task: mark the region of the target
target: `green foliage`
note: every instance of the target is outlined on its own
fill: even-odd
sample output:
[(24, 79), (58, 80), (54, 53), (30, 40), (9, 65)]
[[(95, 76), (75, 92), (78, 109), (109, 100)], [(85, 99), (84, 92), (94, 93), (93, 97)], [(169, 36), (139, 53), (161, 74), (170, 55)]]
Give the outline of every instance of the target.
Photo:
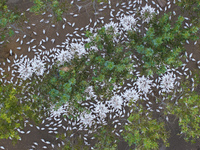
[[(97, 0), (98, 3), (103, 2), (108, 2), (108, 0)], [(96, 0), (91, 0), (94, 1)]]
[[(71, 68), (67, 71), (62, 71), (56, 66), (51, 70), (50, 74), (45, 75), (43, 82), (39, 84), (33, 81), (32, 86), (40, 92), (40, 94), (31, 96), (34, 102), (28, 102), (22, 99), (22, 102), (17, 98), (21, 96), (19, 89), (15, 89), (10, 85), (6, 86), (2, 85), (0, 88), (0, 97), (1, 103), (0, 108), (0, 138), (6, 138), (10, 137), (18, 139), (19, 137), (15, 129), (21, 127), (24, 119), (29, 118), (39, 122), (38, 115), (44, 112), (42, 109), (45, 105), (49, 106), (55, 103), (57, 108), (67, 102), (70, 106), (69, 117), (73, 117), (77, 114), (84, 110), (80, 103), (86, 99), (85, 89), (90, 85), (94, 86), (94, 91), (99, 95), (101, 95), (108, 100), (112, 96), (111, 93), (114, 84), (120, 84), (125, 80), (134, 78), (129, 71), (134, 69), (130, 56), (136, 52), (144, 62), (141, 66), (147, 76), (156, 73), (160, 74), (166, 72), (166, 65), (173, 67), (181, 66), (181, 62), (179, 58), (180, 54), (185, 51), (183, 43), (187, 40), (197, 40), (196, 34), (198, 30), (198, 26), (193, 26), (187, 29), (183, 28), (184, 17), (179, 16), (174, 25), (170, 19), (170, 14), (165, 14), (160, 18), (154, 17), (148, 25), (148, 29), (144, 35), (136, 31), (129, 31), (129, 42), (124, 44), (114, 42), (113, 39), (118, 36), (113, 33), (113, 28), (106, 30), (104, 27), (98, 30), (98, 32), (95, 36), (87, 30), (86, 36), (90, 37), (91, 41), (85, 45), (85, 48), (90, 49), (95, 45), (100, 51), (91, 50), (89, 53), (80, 58), (76, 56), (71, 62), (63, 65)], [(125, 125), (125, 130), (123, 134), (124, 139), (128, 142), (130, 146), (133, 145), (138, 149), (158, 149), (158, 144), (160, 140), (167, 146), (168, 133), (166, 132), (164, 122), (160, 122), (149, 114), (142, 105), (133, 106), (133, 112), (128, 119), (130, 124)], [(186, 140), (199, 138), (200, 132), (199, 125), (200, 121), (199, 116), (199, 96), (189, 90), (183, 93), (179, 99), (177, 104), (171, 103), (167, 106), (167, 111), (172, 114), (176, 115), (179, 119), (179, 123), (182, 133), (186, 135)], [(66, 12), (70, 5), (66, 2), (59, 0), (33, 0), (34, 6), (30, 9), (37, 14), (45, 11), (49, 11), (55, 15), (57, 20), (62, 20), (63, 13)], [(114, 141), (119, 139), (111, 131), (113, 130), (108, 126), (104, 126), (95, 132), (96, 142), (95, 149), (115, 149), (117, 145)], [(11, 36), (15, 33), (8, 26), (20, 17), (8, 9), (4, 1), (0, 6), (0, 25), (1, 39), (5, 39), (7, 35)], [(66, 139), (66, 145), (64, 149), (87, 149), (81, 136), (77, 136), (76, 139)], [(180, 4), (186, 8), (191, 9), (195, 12), (199, 12), (200, 2), (183, 0)], [(194, 18), (193, 22), (197, 23), (200, 18)], [(189, 1), (192, 5), (185, 4)], [(198, 7), (190, 7), (196, 4)], [(100, 86), (105, 83), (105, 86)], [(8, 31), (6, 35), (5, 30)]]
[[(187, 81), (186, 81), (182, 83), (182, 92), (176, 94), (176, 97), (169, 96), (169, 100), (170, 100), (166, 107), (166, 113), (172, 114), (176, 116), (178, 118), (178, 122), (181, 129), (181, 134), (183, 134), (186, 141), (187, 141), (195, 142), (200, 136), (200, 120), (199, 116), (200, 112), (200, 98), (199, 94), (192, 90), (191, 84)], [(199, 73), (197, 74), (195, 74), (194, 78), (196, 82), (193, 88), (197, 86), (199, 83)]]
[[(63, 135), (59, 135), (58, 137), (62, 139), (64, 142), (65, 140), (65, 144), (63, 148), (61, 149), (64, 150), (88, 150), (88, 146), (85, 145), (83, 139), (81, 135), (73, 137), (73, 138), (66, 137)], [(69, 132), (68, 134), (70, 135), (71, 133)]]
[[(86, 100), (87, 93), (85, 91), (88, 86), (94, 86), (94, 91), (99, 98), (101, 94), (102, 100), (109, 99), (112, 95), (111, 91), (116, 83), (121, 85), (124, 80), (136, 78), (129, 72), (134, 69), (133, 66), (132, 59), (129, 57), (137, 52), (137, 56), (139, 55), (144, 62), (141, 67), (146, 75), (151, 75), (155, 73), (160, 74), (166, 72), (166, 65), (173, 67), (181, 66), (180, 54), (185, 51), (183, 43), (189, 39), (193, 40), (197, 39), (196, 34), (198, 30), (196, 27), (186, 28), (188, 29), (182, 28), (184, 17), (179, 16), (176, 22), (172, 23), (170, 19), (170, 14), (165, 14), (160, 18), (154, 17), (151, 21), (145, 34), (145, 36), (138, 32), (130, 31), (128, 35), (130, 41), (126, 43), (116, 43), (113, 39), (119, 36), (114, 34), (113, 28), (106, 30), (105, 27), (99, 29), (96, 35), (87, 31), (86, 36), (90, 38), (90, 42), (85, 45), (85, 48), (90, 49), (89, 52), (81, 57), (76, 56), (72, 61), (65, 64), (62, 66), (70, 68), (68, 71), (62, 71), (56, 66), (51, 70), (50, 74), (46, 75), (42, 83), (37, 87), (40, 92), (40, 95), (35, 97), (42, 100), (49, 98), (49, 104), (54, 104), (58, 107), (65, 103), (69, 104), (70, 109), (68, 117), (75, 117), (86, 108), (82, 107), (81, 103)], [(134, 145), (138, 149), (158, 149), (158, 144), (161, 140), (168, 147), (167, 139), (169, 135), (165, 128), (165, 122), (162, 122), (153, 117), (153, 115), (146, 111), (144, 107), (140, 104), (133, 107), (133, 111), (129, 118), (129, 124), (125, 126), (125, 130), (123, 134), (124, 139), (128, 142), (130, 146)], [(192, 99), (197, 100), (198, 98), (191, 95), (179, 103), (183, 109), (180, 110), (179, 105), (176, 107), (169, 104), (168, 108), (172, 111), (171, 113), (183, 119), (180, 123), (183, 132), (189, 137), (198, 137), (199, 132), (194, 132), (200, 129), (197, 127), (198, 119), (193, 119), (192, 115), (186, 116), (182, 110), (184, 110), (186, 99), (190, 99), (192, 105), (196, 101), (192, 101)], [(111, 133), (109, 127), (105, 126), (102, 130), (96, 132), (97, 145), (95, 145), (96, 149), (101, 149), (105, 148), (109, 149), (117, 147), (113, 142), (116, 137)], [(199, 113), (196, 108), (192, 109), (193, 113), (191, 111), (191, 107), (186, 111), (195, 116)], [(192, 130), (186, 129), (190, 120), (195, 120), (194, 124), (190, 124)], [(68, 141), (66, 148), (70, 148), (71, 141)], [(99, 51), (92, 50), (92, 47), (96, 47)], [(53, 4), (57, 7), (57, 1)], [(185, 120), (184, 118), (190, 118)]]
[(151, 20), (149, 26), (148, 24), (148, 29), (145, 34), (145, 36), (141, 35), (141, 33), (134, 31), (129, 31), (129, 37), (130, 41), (129, 44), (130, 48), (134, 51), (136, 50), (138, 54), (140, 54), (142, 59), (145, 63), (141, 65), (145, 73), (150, 75), (154, 73), (160, 74), (165, 72), (166, 70), (166, 65), (168, 65), (172, 67), (177, 67), (181, 65), (181, 62), (179, 58), (181, 53), (185, 51), (184, 45), (181, 43), (185, 43), (185, 41), (190, 39), (195, 40), (199, 38), (195, 35), (197, 33), (198, 29), (195, 27), (188, 28), (186, 29), (182, 27), (184, 19), (184, 17), (180, 16), (179, 15), (178, 19), (174, 25), (172, 25), (172, 23), (170, 19), (170, 14), (165, 14), (159, 18), (156, 16)]
[(103, 150), (101, 149), (108, 150), (116, 150), (117, 146), (117, 144), (119, 141), (119, 137), (118, 137), (111, 131), (114, 129), (108, 126), (104, 126), (102, 127), (95, 132), (94, 136), (96, 140), (94, 148), (96, 150)]
[(6, 0), (4, 0), (0, 2), (0, 41), (3, 40), (4, 40), (14, 35), (14, 32), (10, 25), (17, 21), (19, 18), (19, 14), (14, 12), (11, 10), (9, 10), (6, 4)]
[(57, 21), (61, 21), (62, 20), (62, 16), (64, 12), (68, 12), (67, 11), (70, 7), (70, 3), (68, 1), (58, 0), (33, 0), (34, 5), (31, 7), (30, 11), (33, 12), (38, 15), (39, 14), (40, 14), (47, 11), (51, 12), (55, 17)]
[[(98, 31), (98, 33), (95, 37), (91, 36), (91, 42), (86, 45), (89, 49), (92, 46), (101, 47), (101, 52), (97, 52), (93, 50), (86, 54), (80, 58), (76, 56), (71, 62), (63, 65), (71, 69), (67, 71), (58, 71), (58, 69), (55, 65), (55, 67), (50, 74), (45, 76), (43, 82), (39, 88), (40, 93), (40, 98), (44, 99), (49, 97), (52, 103), (60, 106), (67, 102), (71, 106), (72, 110), (71, 114), (77, 114), (74, 112), (79, 112), (83, 110), (82, 106), (79, 104), (86, 99), (86, 95), (85, 91), (88, 86), (94, 86), (94, 90), (98, 95), (102, 95), (106, 98), (110, 97), (112, 93), (105, 92), (113, 89), (113, 84), (121, 82), (128, 77), (130, 80), (131, 76), (129, 71), (133, 69), (133, 63), (131, 63), (130, 55), (130, 51), (124, 51), (124, 46), (119, 45), (113, 42), (113, 38), (115, 35), (111, 31), (107, 32), (104, 27)], [(105, 83), (104, 87), (100, 86)], [(88, 35), (92, 35), (91, 33), (87, 33)], [(105, 52), (105, 56), (101, 55)]]
[(0, 139), (4, 139), (10, 137), (15, 140), (20, 138), (17, 131), (16, 132), (16, 128), (23, 128), (24, 123), (25, 119), (29, 119), (35, 121), (35, 123), (39, 123), (40, 121), (39, 114), (37, 113), (42, 112), (38, 110), (41, 109), (39, 103), (36, 104), (37, 101), (33, 102), (29, 101), (27, 101), (24, 99), (18, 97), (22, 97), (25, 95), (21, 95), (21, 91), (22, 91), (20, 87), (13, 87), (13, 85), (11, 84), (4, 85), (0, 83)]
[[(20, 121), (24, 120), (23, 119), (23, 114), (22, 109), (23, 111), (24, 107), (19, 104), (18, 105), (18, 100), (15, 95), (16, 95), (17, 91), (10, 85), (6, 86), (1, 85), (0, 90), (0, 99), (1, 103), (0, 110), (0, 139), (6, 138), (6, 140), (9, 136), (13, 138), (19, 139), (19, 135), (17, 133), (14, 129), (20, 127)], [(27, 109), (27, 105), (25, 108), (26, 109)]]
[(36, 14), (40, 14), (38, 13), (44, 11), (45, 7), (45, 3), (41, 0), (35, 0), (34, 1), (33, 0), (34, 6), (31, 7), (30, 11), (32, 12), (36, 12)]
[(128, 125), (125, 125), (125, 129), (123, 133), (122, 134), (126, 142), (127, 141), (129, 145), (130, 146), (135, 145), (135, 148), (139, 150), (145, 150), (154, 149), (158, 149), (159, 147), (158, 142), (159, 144), (160, 140), (167, 146), (169, 146), (167, 142), (167, 140), (169, 136), (165, 128), (164, 122), (160, 122), (155, 119), (153, 119), (151, 114), (148, 114), (147, 116), (147, 112), (145, 109), (142, 105), (136, 105), (138, 106), (133, 106), (133, 111), (128, 119), (129, 123)]
[(189, 17), (192, 21), (193, 25), (198, 26), (196, 27), (200, 27), (200, 19), (199, 21), (200, 15), (200, 0), (182, 0), (180, 1), (176, 1), (176, 4), (179, 6), (181, 6), (183, 12), (185, 12), (186, 11), (189, 15)]
[(198, 94), (194, 94), (192, 95), (186, 96), (183, 98), (179, 99), (178, 103), (178, 107), (176, 104), (173, 108), (173, 110), (171, 110), (171, 113), (176, 115), (179, 119), (179, 125), (181, 128), (181, 132), (186, 135), (185, 136), (186, 141), (188, 141), (191, 139), (192, 143), (193, 142), (200, 137), (200, 125), (199, 127), (200, 121), (199, 115), (200, 111), (200, 97)]

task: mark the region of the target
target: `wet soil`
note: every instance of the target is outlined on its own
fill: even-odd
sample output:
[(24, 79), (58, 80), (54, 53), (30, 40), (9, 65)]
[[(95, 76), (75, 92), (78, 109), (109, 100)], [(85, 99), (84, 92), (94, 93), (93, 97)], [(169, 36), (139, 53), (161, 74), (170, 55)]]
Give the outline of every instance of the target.
[[(72, 27), (68, 26), (63, 30), (61, 24), (56, 23), (56, 28), (52, 28), (51, 25), (55, 23), (48, 24), (40, 23), (40, 20), (44, 18), (46, 20), (50, 19), (47, 14), (43, 16), (37, 16), (31, 13), (27, 13), (27, 18), (29, 18), (29, 22), (27, 24), (22, 22), (22, 26), (17, 28), (22, 31), (18, 35), (11, 38), (10, 43), (5, 46), (0, 48), (0, 62), (6, 61), (7, 57), (12, 61), (14, 55), (9, 55), (9, 50), (12, 49), (14, 54), (21, 55), (28, 55), (29, 59), (33, 57), (34, 53), (33, 51), (29, 52), (27, 50), (29, 46), (39, 45), (38, 44), (41, 39), (45, 39), (47, 35), (49, 39), (55, 38), (55, 43), (44, 43), (43, 46), (45, 46), (47, 50), (61, 43), (65, 38), (67, 33), (71, 33), (74, 31)], [(30, 149), (31, 143), (36, 142), (41, 143), (40, 139), (44, 138), (49, 141), (55, 145), (57, 145), (58, 142), (54, 136), (45, 131), (38, 130), (29, 126), (25, 128), (26, 131), (31, 130), (31, 133), (27, 135), (23, 134), (21, 135), (22, 139), (14, 147), (11, 143), (11, 140), (0, 140), (0, 146), (3, 144), (6, 150), (25, 150)], [(173, 117), (170, 118), (171, 123), (166, 126), (171, 132), (169, 140), (170, 147), (166, 148), (161, 145), (160, 150), (200, 150), (200, 140), (197, 140), (197, 143), (194, 144), (185, 142), (183, 137), (177, 135), (180, 131), (177, 120), (173, 121)], [(91, 17), (94, 21), (97, 17), (97, 15), (94, 15), (95, 10), (91, 6), (85, 7), (80, 10), (80, 14), (79, 18), (74, 18), (71, 16), (66, 14), (68, 21), (76, 23), (76, 27), (80, 27), (85, 26), (89, 24), (89, 20)], [(22, 12), (29, 8), (33, 4), (28, 0), (9, 0), (9, 7), (16, 7)], [(195, 46), (191, 44), (187, 44), (185, 47), (188, 53), (192, 52), (195, 56), (195, 60), (200, 60), (200, 49), (198, 45)], [(121, 141), (118, 145), (118, 150), (126, 150), (131, 149), (125, 141)], [(23, 40), (23, 44), (18, 43), (14, 42), (19, 38), (22, 39), (25, 34), (29, 37)], [(77, 7), (75, 7), (71, 10), (75, 13), (78, 13), (79, 11)], [(26, 45), (26, 43), (33, 39), (37, 39), (30, 45)], [(196, 64), (192, 64), (188, 67), (193, 68), (197, 68)], [(43, 149), (40, 143), (36, 150)], [(45, 29), (48, 34), (43, 34), (43, 29)], [(27, 25), (31, 27), (31, 30), (27, 29)], [(33, 34), (33, 31), (37, 32), (37, 36)], [(22, 47), (22, 49), (18, 51), (17, 47)], [(58, 36), (56, 35), (56, 31), (61, 34)], [(104, 15), (109, 12), (104, 11), (103, 14)], [(46, 149), (51, 150), (52, 148), (49, 147)], [(57, 146), (53, 149), (59, 149)], [(31, 26), (34, 22), (35, 26)], [(107, 22), (109, 18), (105, 19)], [(44, 125), (40, 125), (41, 128)], [(6, 64), (4, 67), (7, 68)]]

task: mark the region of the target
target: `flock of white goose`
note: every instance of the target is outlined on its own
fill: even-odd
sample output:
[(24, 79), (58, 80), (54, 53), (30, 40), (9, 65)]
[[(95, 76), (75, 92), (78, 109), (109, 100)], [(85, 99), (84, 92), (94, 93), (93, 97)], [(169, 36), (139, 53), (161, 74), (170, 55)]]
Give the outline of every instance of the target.
[[(108, 30), (110, 26), (114, 27), (114, 32), (121, 34), (131, 29), (141, 29), (141, 23), (149, 23), (152, 12), (157, 14), (167, 11), (173, 11), (172, 15), (176, 15), (175, 10), (170, 10), (175, 1), (167, 1), (165, 7), (161, 7), (158, 3), (151, 0), (131, 0), (118, 3), (118, 2), (109, 1), (108, 3), (100, 3), (99, 8), (95, 13), (96, 19), (90, 18), (84, 26), (78, 21), (81, 16), (80, 12), (84, 7), (77, 5), (78, 9), (78, 13), (70, 13), (70, 17), (79, 19), (73, 22), (69, 21), (67, 17), (63, 17), (63, 21), (55, 24), (51, 23), (52, 14), (43, 13), (44, 18), (40, 18), (39, 23), (25, 21), (24, 26), (33, 33), (32, 38), (25, 34), (23, 35), (21, 31), (15, 30), (16, 36), (15, 41), (18, 45), (15, 50), (11, 49), (9, 52), (13, 59), (7, 58), (5, 62), (1, 62), (0, 67), (1, 76), (8, 72), (11, 76), (9, 80), (5, 78), (1, 78), (0, 81), (4, 83), (13, 83), (16, 85), (22, 84), (25, 80), (30, 80), (33, 74), (42, 80), (43, 73), (47, 73), (57, 61), (61, 65), (68, 61), (72, 60), (76, 53), (80, 57), (89, 51), (84, 48), (84, 44), (90, 40), (86, 38), (84, 31), (89, 30), (94, 33), (95, 33), (99, 26), (104, 26)], [(112, 91), (114, 95), (112, 98), (103, 102), (99, 102), (95, 92), (93, 91), (93, 87), (89, 86), (86, 91), (89, 95), (86, 100), (82, 105), (89, 109), (92, 112), (84, 112), (80, 114), (77, 120), (62, 117), (63, 115), (67, 115), (69, 108), (67, 103), (57, 110), (52, 109), (51, 114), (45, 118), (40, 126), (32, 125), (27, 119), (24, 123), (26, 128), (22, 129), (17, 129), (20, 134), (25, 137), (33, 131), (31, 129), (35, 128), (40, 132), (54, 136), (54, 140), (55, 141), (48, 141), (45, 137), (32, 142), (28, 150), (41, 149), (57, 149), (62, 146), (65, 142), (55, 137), (56, 133), (64, 133), (66, 138), (71, 138), (79, 132), (83, 134), (84, 143), (92, 149), (93, 148), (90, 142), (96, 139), (91, 135), (103, 125), (107, 124), (109, 119), (113, 121), (109, 125), (114, 127), (113, 131), (118, 137), (123, 130), (122, 124), (124, 123), (122, 118), (127, 118), (133, 110), (127, 109), (128, 103), (131, 99), (135, 102), (142, 97), (146, 102), (147, 110), (159, 112), (163, 109), (161, 104), (156, 105), (159, 107), (153, 109), (153, 104), (149, 97), (157, 99), (155, 95), (158, 95), (165, 100), (164, 93), (176, 91), (182, 77), (185, 77), (193, 82), (192, 73), (188, 65), (195, 64), (199, 67), (200, 61), (195, 58), (192, 53), (185, 52), (186, 60), (180, 68), (169, 68), (166, 73), (158, 77), (151, 76), (147, 77), (141, 76), (137, 68), (137, 65), (133, 66), (137, 69), (131, 73), (137, 75), (137, 80), (135, 81), (124, 82), (124, 86), (115, 85), (115, 90)], [(143, 15), (147, 10), (150, 14), (148, 18), (137, 17), (135, 14), (138, 9)], [(39, 24), (44, 27), (44, 28), (37, 32), (33, 29)], [(185, 17), (185, 29), (189, 26), (189, 18)], [(54, 33), (49, 34), (47, 26), (51, 28)], [(18, 53), (17, 55), (17, 51), (22, 51), (26, 51), (27, 55)], [(74, 29), (71, 33), (68, 33), (67, 27)], [(197, 42), (191, 43), (187, 40), (187, 44), (193, 45), (197, 45)], [(6, 145), (0, 145), (0, 149), (6, 149)], [(127, 39), (126, 34), (120, 36), (125, 40)], [(139, 60), (135, 55), (131, 57), (134, 60)], [(49, 45), (53, 46), (50, 48), (45, 48)], [(62, 27), (57, 31), (57, 26)], [(113, 42), (118, 42), (117, 37)], [(61, 37), (60, 34), (65, 35), (65, 37)], [(14, 80), (17, 78), (22, 79), (23, 80)], [(110, 13), (102, 13), (105, 11)]]

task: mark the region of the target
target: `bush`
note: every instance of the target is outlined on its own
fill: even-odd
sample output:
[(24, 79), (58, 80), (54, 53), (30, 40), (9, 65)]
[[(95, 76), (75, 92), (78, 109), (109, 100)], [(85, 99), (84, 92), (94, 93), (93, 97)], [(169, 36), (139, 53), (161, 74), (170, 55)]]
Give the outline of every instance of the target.
[(129, 123), (129, 124), (124, 127), (125, 129), (122, 135), (123, 135), (124, 140), (128, 142), (129, 146), (135, 145), (135, 149), (141, 150), (158, 149), (159, 147), (159, 142), (163, 141), (162, 142), (166, 145), (164, 146), (169, 146), (169, 144), (167, 142), (169, 135), (165, 128), (165, 126), (164, 122), (159, 122), (156, 118), (154, 119), (150, 113), (146, 111), (144, 107), (140, 104), (137, 104), (132, 107), (133, 111), (128, 119)]
[(139, 32), (133, 31), (130, 30), (128, 36), (130, 40), (130, 44), (129, 45), (133, 52), (135, 50), (144, 62), (141, 66), (147, 75), (151, 75), (155, 73), (157, 74), (161, 74), (165, 72), (166, 70), (166, 66), (175, 67), (175, 68), (180, 66), (182, 62), (179, 58), (181, 53), (185, 52), (184, 44), (187, 40), (192, 39), (190, 40), (195, 40), (199, 38), (195, 35), (197, 33), (198, 29), (198, 28), (194, 26), (186, 29), (182, 27), (184, 19), (184, 17), (180, 16), (179, 15), (178, 19), (174, 25), (172, 25), (172, 23), (170, 19), (170, 14), (164, 14), (164, 15), (160, 17), (156, 16), (151, 20), (145, 35), (143, 35)]
[(13, 34), (14, 36), (14, 32), (11, 26), (11, 25), (19, 19), (19, 14), (17, 11), (16, 13), (11, 10), (9, 10), (6, 4), (6, 0), (4, 0), (0, 2), (0, 39), (1, 41), (7, 39), (7, 38), (12, 36)]

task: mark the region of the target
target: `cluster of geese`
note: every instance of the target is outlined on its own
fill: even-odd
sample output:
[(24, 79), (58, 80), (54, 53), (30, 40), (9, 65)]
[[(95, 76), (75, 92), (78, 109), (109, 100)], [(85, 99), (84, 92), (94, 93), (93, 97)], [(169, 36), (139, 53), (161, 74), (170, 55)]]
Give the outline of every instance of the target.
[[(100, 2), (98, 11), (95, 12), (96, 19), (90, 18), (84, 26), (80, 27), (81, 22), (75, 21), (73, 22), (68, 19), (69, 16), (63, 17), (63, 21), (58, 24), (51, 23), (52, 14), (42, 13), (42, 17), (37, 23), (24, 21), (26, 28), (33, 33), (33, 38), (30, 39), (28, 35), (20, 33), (22, 32), (17, 30), (14, 33), (18, 36), (15, 40), (18, 46), (9, 50), (9, 54), (14, 57), (10, 58), (6, 58), (6, 62), (0, 62), (0, 72), (2, 76), (0, 80), (3, 84), (12, 83), (15, 85), (21, 85), (26, 80), (30, 80), (34, 73), (42, 82), (42, 75), (49, 72), (52, 67), (58, 60), (62, 64), (66, 61), (73, 59), (73, 55), (76, 51), (80, 56), (80, 57), (88, 52), (84, 49), (84, 44), (89, 41), (85, 36), (85, 31), (89, 30), (95, 33), (99, 26), (104, 26), (108, 28), (110, 26), (116, 26), (116, 32), (120, 31), (124, 33), (126, 30), (134, 26), (139, 30), (141, 26), (134, 18), (137, 10), (154, 11), (157, 15), (160, 13), (169, 10), (175, 1), (166, 1), (166, 5), (162, 7), (157, 3), (152, 0), (132, 0), (118, 3), (110, 0), (106, 3)], [(85, 145), (88, 145), (92, 150), (94, 145), (95, 139), (93, 133), (97, 132), (104, 124), (113, 127), (113, 133), (118, 137), (123, 130), (123, 125), (129, 122), (124, 122), (122, 118), (128, 118), (132, 110), (131, 108), (127, 109), (129, 100), (136, 102), (138, 99), (142, 99), (146, 101), (147, 110), (151, 112), (152, 111), (161, 112), (163, 108), (161, 104), (157, 104), (157, 108), (153, 107), (156, 102), (151, 98), (158, 94), (165, 100), (164, 93), (168, 93), (172, 91), (177, 91), (176, 87), (180, 85), (180, 79), (184, 77), (191, 80), (194, 85), (193, 74), (189, 67), (189, 64), (196, 64), (200, 70), (200, 61), (196, 60), (192, 53), (185, 52), (186, 59), (184, 64), (179, 68), (168, 68), (166, 73), (158, 77), (151, 76), (147, 77), (141, 76), (138, 67), (140, 65), (135, 65), (136, 70), (131, 72), (137, 76), (137, 79), (126, 82), (125, 81), (123, 86), (115, 85), (115, 89), (112, 91), (114, 96), (109, 100), (100, 103), (91, 85), (86, 91), (89, 95), (86, 100), (82, 105), (92, 111), (90, 113), (82, 112), (76, 120), (63, 117), (63, 115), (67, 115), (68, 104), (66, 104), (55, 110), (52, 108), (51, 114), (45, 118), (39, 126), (32, 124), (27, 119), (24, 123), (25, 128), (23, 129), (18, 128), (17, 130), (23, 138), (34, 132), (31, 130), (35, 129), (42, 133), (44, 137), (40, 139), (34, 139), (31, 144), (26, 147), (30, 150), (41, 149), (58, 149), (64, 145), (66, 141), (56, 137), (56, 134), (63, 133), (67, 140), (78, 136), (79, 131), (81, 134)], [(80, 11), (85, 8), (77, 4), (78, 12), (76, 13), (70, 13), (70, 17), (74, 18), (78, 18), (81, 16)], [(38, 32), (33, 29), (39, 24), (43, 24), (44, 28)], [(54, 35), (49, 35), (48, 30), (44, 27), (49, 26), (54, 31)], [(189, 18), (185, 17), (186, 22), (185, 23), (184, 28), (190, 27)], [(9, 79), (2, 77), (7, 73), (9, 73), (11, 77)], [(6, 149), (6, 145), (1, 145), (0, 141), (0, 149)], [(66, 28), (74, 28), (70, 34)], [(197, 42), (192, 43), (187, 40), (187, 44), (196, 45)], [(138, 59), (136, 55), (132, 56), (133, 61)], [(24, 51), (25, 53), (18, 55), (18, 51)], [(109, 11), (109, 14), (104, 15), (103, 11)], [(176, 16), (176, 12), (172, 10), (172, 15)], [(123, 40), (127, 39), (126, 35), (124, 35)], [(50, 44), (53, 47), (47, 48)], [(72, 0), (71, 5), (75, 2)], [(57, 26), (61, 26), (58, 30)], [(0, 44), (4, 44), (3, 40)], [(31, 53), (31, 57), (27, 54)], [(29, 7), (26, 12), (29, 12)], [(64, 38), (60, 35), (65, 35)], [(24, 142), (20, 139), (22, 144)], [(148, 23), (148, 20), (144, 21)]]

